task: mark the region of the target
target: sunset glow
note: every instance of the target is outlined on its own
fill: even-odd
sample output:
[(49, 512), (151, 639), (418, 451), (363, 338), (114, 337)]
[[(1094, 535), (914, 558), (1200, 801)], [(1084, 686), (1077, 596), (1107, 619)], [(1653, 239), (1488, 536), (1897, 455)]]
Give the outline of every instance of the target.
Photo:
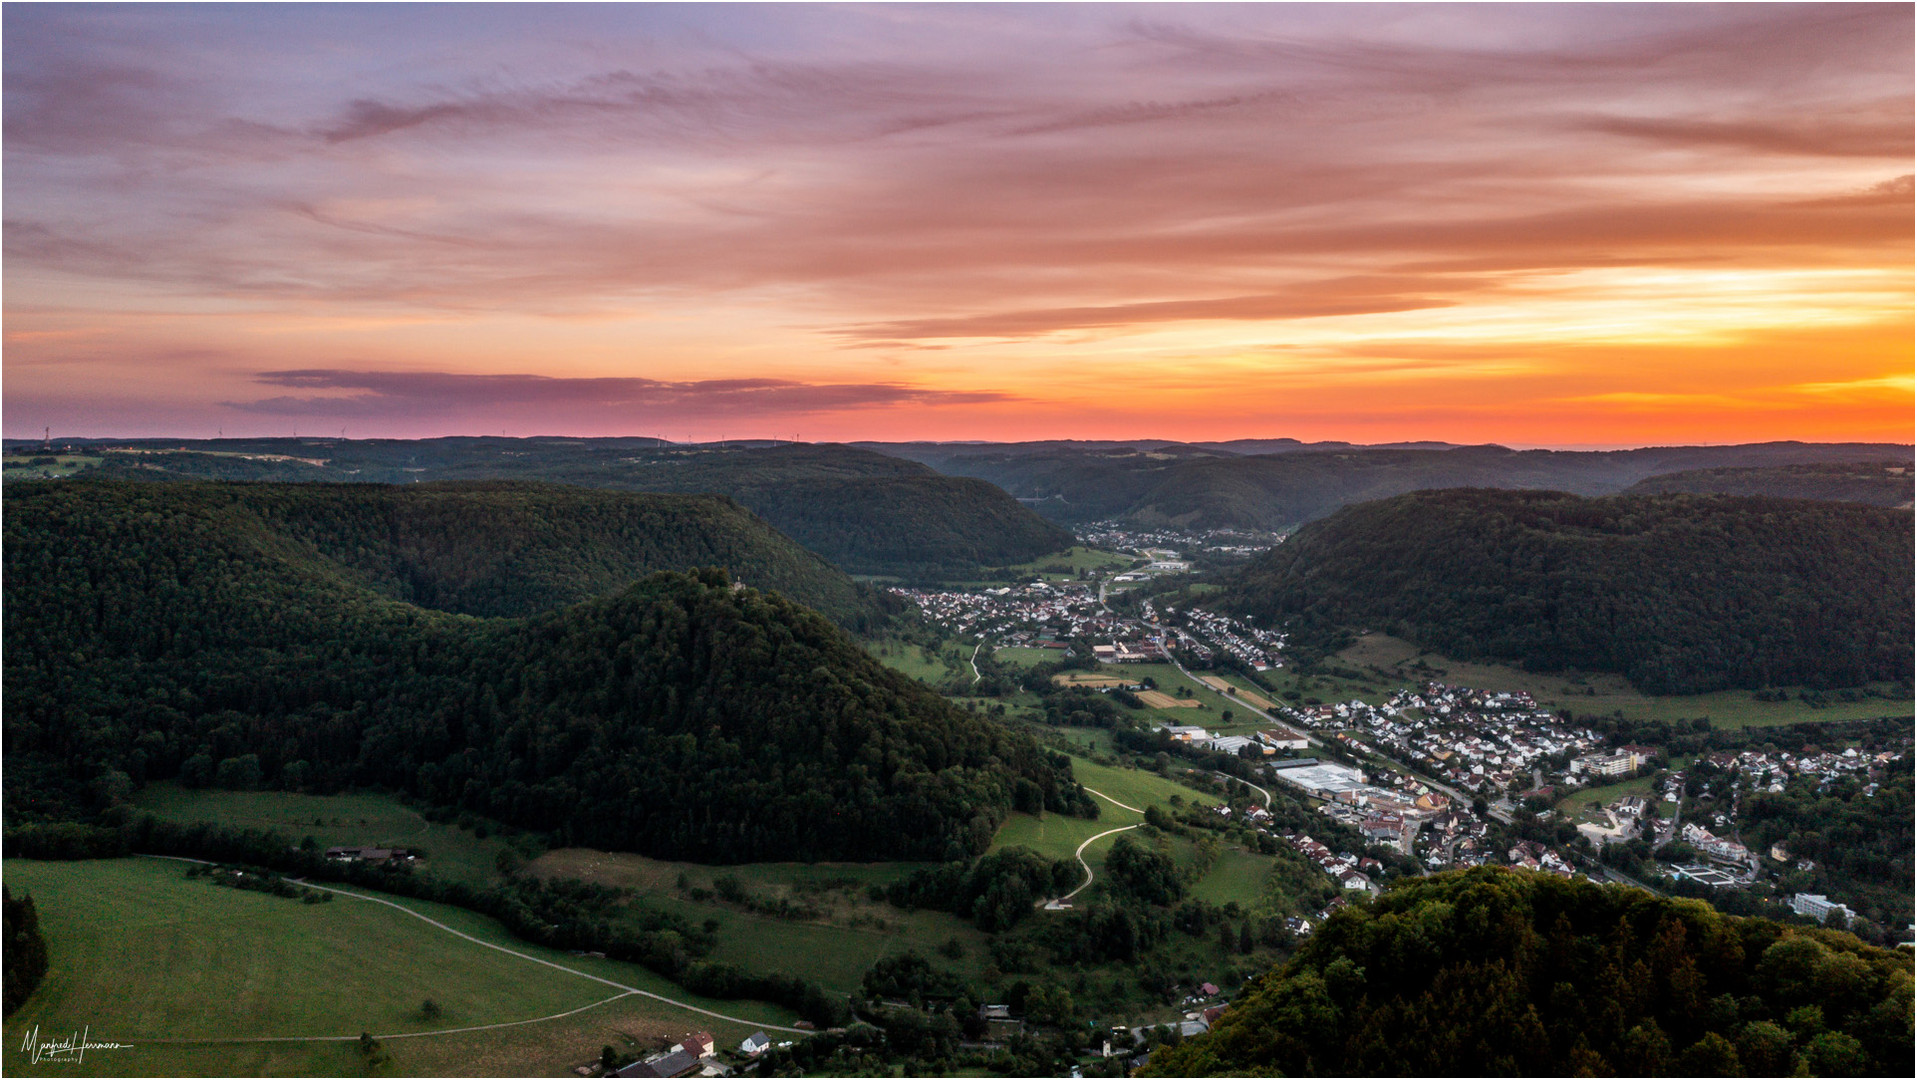
[(1913, 440), (1913, 10), (1907, 5), (1095, 5), (9, 6), (5, 9), (5, 434), (96, 436), (557, 434), (830, 440), (1258, 437), (1593, 446), (1798, 440)]

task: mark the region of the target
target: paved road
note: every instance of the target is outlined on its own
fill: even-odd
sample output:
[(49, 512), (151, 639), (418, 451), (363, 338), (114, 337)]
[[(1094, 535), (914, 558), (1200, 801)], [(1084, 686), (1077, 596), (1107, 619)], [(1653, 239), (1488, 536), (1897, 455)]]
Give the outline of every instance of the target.
[[(736, 1017), (706, 1009), (546, 960), (474, 937), (402, 905), (376, 897), (291, 878), (305, 887), (393, 908), (464, 940), (530, 962), (606, 985), (625, 992), (617, 997), (637, 995), (703, 1015), (739, 1024), (784, 1032), (806, 1034), (803, 1029), (775, 1025)], [(147, 855), (141, 857), (156, 858), (209, 865), (208, 861), (172, 856)], [(438, 1034), (442, 1032), (418, 1034)]]

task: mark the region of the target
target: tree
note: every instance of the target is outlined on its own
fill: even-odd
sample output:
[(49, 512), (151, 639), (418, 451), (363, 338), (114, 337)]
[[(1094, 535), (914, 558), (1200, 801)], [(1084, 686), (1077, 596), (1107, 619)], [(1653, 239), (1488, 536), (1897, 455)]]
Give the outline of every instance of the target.
[(436, 1021), (442, 1017), (441, 1007), (431, 998), (427, 998), (421, 1003), (420, 1014), (422, 1019), (428, 1022)]

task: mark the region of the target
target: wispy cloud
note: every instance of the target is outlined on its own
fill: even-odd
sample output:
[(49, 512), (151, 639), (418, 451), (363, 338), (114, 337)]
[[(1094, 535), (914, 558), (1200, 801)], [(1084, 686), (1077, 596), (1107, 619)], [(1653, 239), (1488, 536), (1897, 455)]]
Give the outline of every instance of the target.
[[(1892, 293), (1910, 279), (1913, 15), (1904, 5), (769, 5), (477, 5), (455, 9), (391, 5), (8, 5), (4, 10), (5, 234), (10, 364), (44, 364), (65, 328), (21, 321), (22, 311), (90, 311), (125, 334), (213, 346), (245, 364), (362, 383), (265, 383), (288, 392), (248, 399), (205, 371), (207, 406), (289, 416), (314, 408), (396, 418), (434, 409), (575, 408), (595, 418), (626, 409), (875, 409), (904, 402), (992, 408), (1033, 397), (1030, 370), (1099, 362), (1089, 345), (1172, 342), (1126, 362), (1175, 366), (1211, 332), (1233, 348), (1260, 323), (1318, 335), (1377, 341), (1377, 326), (1495, 327), (1486, 349), (1547, 337), (1564, 311), (1533, 302), (1590, 267), (1676, 282), (1664, 269), (1852, 267)], [(1816, 326), (1875, 319), (1822, 292), (1790, 292), (1770, 304)], [(567, 387), (419, 381), (463, 378), (477, 337), (487, 368), (549, 375)], [(1489, 360), (1467, 374), (1489, 401), (1511, 386)], [(1582, 325), (1637, 323), (1638, 312), (1583, 310)], [(999, 397), (913, 397), (959, 384)], [(76, 386), (98, 378), (104, 361), (74, 361)], [(338, 332), (320, 346), (302, 335), (330, 321)], [(648, 376), (599, 386), (579, 374)], [(389, 365), (412, 383), (370, 384)]]
[(525, 374), (480, 375), (444, 372), (396, 372), (310, 369), (260, 372), (253, 380), (259, 384), (305, 391), (336, 392), (273, 396), (247, 401), (221, 401), (223, 407), (244, 413), (365, 420), (397, 418), (418, 419), (504, 411), (548, 415), (585, 415), (597, 420), (680, 419), (746, 414), (768, 417), (914, 405), (929, 406), (1011, 401), (1013, 396), (1004, 393), (938, 390), (893, 383), (837, 384), (763, 378), (670, 381), (641, 378), (570, 378)]

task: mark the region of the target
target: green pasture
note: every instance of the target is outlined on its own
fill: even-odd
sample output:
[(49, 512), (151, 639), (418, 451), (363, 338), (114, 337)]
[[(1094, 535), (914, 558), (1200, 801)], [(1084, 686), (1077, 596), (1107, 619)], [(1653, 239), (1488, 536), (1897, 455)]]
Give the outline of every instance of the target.
[(1007, 647), (994, 650), (993, 654), (997, 660), (1010, 667), (1031, 668), (1041, 664), (1057, 662), (1063, 658), (1065, 650), (1033, 647)]
[[(0, 465), (13, 466), (9, 468), (0, 468), (0, 476), (9, 479), (40, 479), (44, 474), (59, 478), (69, 477), (77, 473), (101, 465), (101, 458), (75, 455), (27, 453), (9, 453), (0, 458)], [(57, 463), (50, 465), (27, 465), (33, 458), (54, 457)]]
[[(770, 863), (718, 866), (662, 861), (635, 855), (573, 848), (550, 851), (528, 866), (530, 871), (544, 877), (574, 878), (636, 890), (642, 907), (671, 913), (696, 925), (715, 919), (719, 946), (710, 958), (757, 970), (775, 970), (812, 979), (831, 989), (849, 992), (857, 988), (866, 969), (882, 957), (913, 949), (931, 958), (944, 943), (957, 938), (966, 954), (959, 961), (940, 956), (937, 963), (973, 977), (983, 965), (985, 937), (969, 923), (941, 911), (907, 911), (868, 898), (866, 888), (898, 881), (928, 863)], [(715, 892), (714, 881), (723, 876), (735, 877), (752, 896), (775, 902), (783, 898), (818, 909), (819, 916), (802, 920), (758, 913), (713, 897), (698, 902), (689, 895), (692, 888)]]
[[(591, 1005), (619, 992), (614, 988), (469, 942), (389, 907), (343, 897), (315, 905), (185, 878), (186, 863), (135, 858), (80, 862), (5, 861), (4, 876), (11, 891), (33, 895), (53, 961), (47, 980), (5, 1026), (9, 1069), (16, 1075), (31, 1069), (19, 1053), (26, 1031), (38, 1027), (43, 1040), (85, 1026), (92, 1040), (131, 1043), (134, 1049), (96, 1052), (80, 1064), (39, 1067), (92, 1075), (226, 1075), (245, 1071), (338, 1076), (367, 1071), (355, 1045), (335, 1042), (217, 1043), (204, 1040), (405, 1034), (535, 1019)], [(564, 1045), (549, 1021), (486, 1033), (450, 1033), (384, 1040), (396, 1075), (437, 1072), (549, 1073), (592, 1058), (618, 1033), (600, 1030)], [(758, 1002), (705, 1002), (632, 965), (581, 958), (517, 941), (490, 919), (443, 905), (400, 899), (400, 904), (487, 942), (734, 1015), (778, 1021), (786, 1013)], [(694, 1025), (737, 1039), (750, 1030), (646, 999), (627, 998), (605, 1007), (627, 1021), (683, 1031)], [(545, 1049), (528, 1056), (463, 1067), (476, 1051), (538, 1031)], [(574, 1029), (596, 1022), (594, 1008), (566, 1020)], [(419, 1011), (428, 997), (442, 1009), (430, 1022)]]
[(508, 845), (496, 835), (483, 839), (450, 823), (434, 823), (388, 794), (360, 793), (325, 796), (273, 791), (248, 792), (187, 788), (171, 781), (148, 784), (136, 797), (135, 805), (164, 819), (182, 822), (212, 821), (232, 827), (274, 829), (296, 841), (310, 835), (322, 846), (368, 846), (421, 848), (427, 853), (419, 868), (443, 877), (483, 884), (497, 877), (496, 858)]
[[(1075, 756), (1071, 759), (1074, 775), (1083, 786), (1097, 790), (1118, 801), (1142, 810), (1150, 804), (1156, 802), (1168, 808), (1172, 796), (1177, 795), (1189, 805), (1216, 805), (1220, 800), (1150, 771), (1129, 768), (1105, 766)], [(1130, 813), (1100, 799), (1101, 819), (1115, 814), (1122, 815)], [(1130, 823), (1130, 818), (1114, 821), (1117, 825)]]
[(938, 684), (962, 670), (969, 679), (970, 669), (967, 659), (971, 654), (975, 642), (942, 641), (928, 660), (921, 646), (896, 639), (881, 639), (866, 643), (867, 649), (883, 664), (922, 682)]
[(1263, 894), (1274, 865), (1272, 857), (1235, 849), (1225, 851), (1209, 872), (1191, 887), (1190, 893), (1194, 898), (1220, 905), (1235, 901), (1248, 908), (1255, 906)]
[[(1104, 804), (1105, 816), (1096, 821), (1056, 814), (1037, 816), (1020, 813), (1011, 814), (994, 839), (992, 851), (1015, 847), (1025, 847), (1053, 859), (1071, 860), (1079, 845), (1094, 836), (1112, 829), (1141, 822), (1141, 816)], [(1101, 864), (1106, 850), (1117, 837), (1111, 837), (1087, 849), (1084, 858), (1095, 867)]]
[(1048, 579), (1073, 578), (1084, 571), (1120, 570), (1128, 568), (1136, 561), (1134, 557), (1114, 552), (1082, 546), (1074, 546), (1063, 551), (1044, 555), (1024, 563), (1009, 567), (1013, 572), (1025, 575), (1043, 575)]

